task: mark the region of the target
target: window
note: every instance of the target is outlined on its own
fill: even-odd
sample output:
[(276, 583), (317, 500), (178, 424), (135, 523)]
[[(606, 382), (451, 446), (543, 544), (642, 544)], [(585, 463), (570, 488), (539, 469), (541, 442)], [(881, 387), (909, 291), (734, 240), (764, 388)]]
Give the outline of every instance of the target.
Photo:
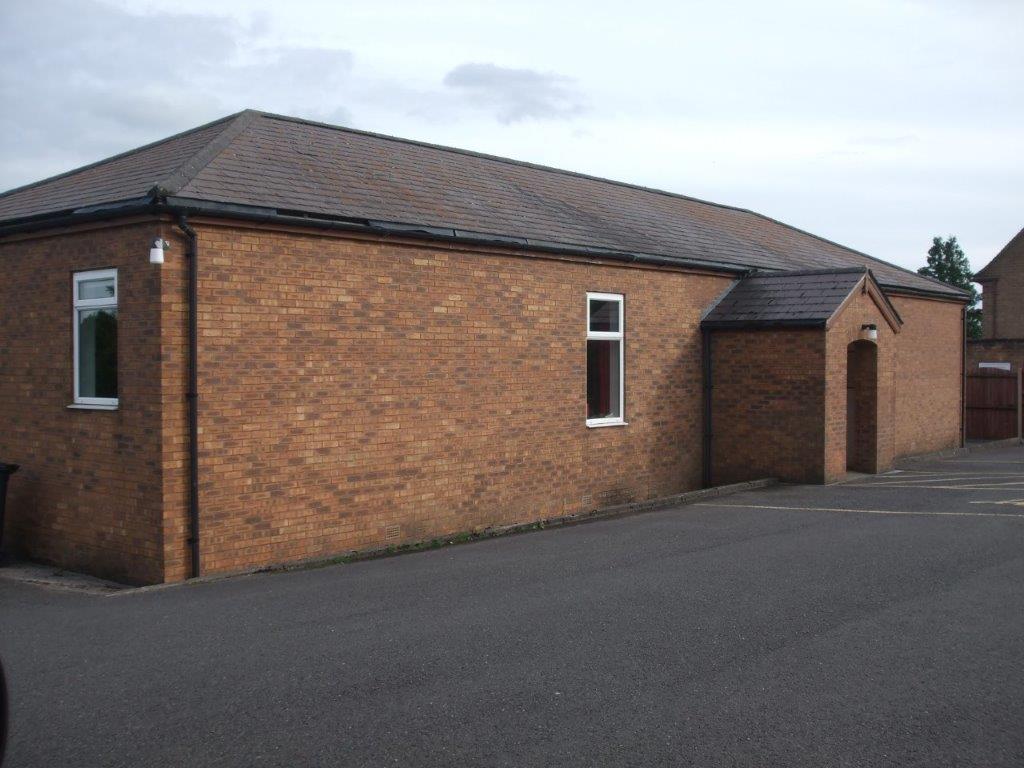
[(118, 405), (117, 384), (117, 309), (118, 299), (117, 270), (112, 269), (75, 273), (73, 284), (74, 403), (93, 406), (114, 406)]
[(1011, 364), (1008, 362), (980, 362), (977, 366), (981, 369), (994, 369), (998, 370), (1011, 371)]
[(624, 385), (623, 352), (624, 327), (623, 318), (623, 296), (619, 294), (587, 293), (587, 426), (604, 426), (624, 423)]

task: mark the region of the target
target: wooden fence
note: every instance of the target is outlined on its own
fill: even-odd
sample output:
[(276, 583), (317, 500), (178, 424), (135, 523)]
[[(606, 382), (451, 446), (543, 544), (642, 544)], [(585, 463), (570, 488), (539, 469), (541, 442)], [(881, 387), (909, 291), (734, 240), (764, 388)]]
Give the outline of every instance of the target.
[(972, 440), (993, 440), (1021, 437), (1022, 387), (1021, 371), (1009, 372), (985, 369), (967, 374), (966, 391), (966, 438)]

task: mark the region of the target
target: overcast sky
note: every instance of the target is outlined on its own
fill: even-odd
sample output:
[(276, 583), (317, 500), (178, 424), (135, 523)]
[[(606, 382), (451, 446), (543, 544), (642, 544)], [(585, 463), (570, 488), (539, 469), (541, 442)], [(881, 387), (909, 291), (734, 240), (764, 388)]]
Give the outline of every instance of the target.
[(1, 0), (0, 10), (0, 189), (23, 184), (250, 107), (534, 161), (747, 207), (907, 267), (920, 267), (932, 235), (957, 234), (977, 270), (1024, 225), (1024, 47), (1024, 2), (1014, 0), (931, 0), (613, 3), (542, 1), (256, 0)]

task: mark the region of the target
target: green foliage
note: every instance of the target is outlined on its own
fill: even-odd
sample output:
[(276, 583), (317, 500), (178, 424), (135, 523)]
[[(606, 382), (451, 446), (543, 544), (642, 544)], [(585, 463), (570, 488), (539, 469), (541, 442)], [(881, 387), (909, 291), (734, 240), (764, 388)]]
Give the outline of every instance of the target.
[(977, 307), (979, 295), (973, 281), (974, 276), (967, 259), (955, 236), (951, 236), (945, 239), (937, 236), (933, 238), (932, 245), (928, 250), (927, 265), (918, 270), (919, 274), (934, 278), (970, 293), (971, 298), (967, 313), (967, 334), (969, 338), (981, 338), (981, 310)]

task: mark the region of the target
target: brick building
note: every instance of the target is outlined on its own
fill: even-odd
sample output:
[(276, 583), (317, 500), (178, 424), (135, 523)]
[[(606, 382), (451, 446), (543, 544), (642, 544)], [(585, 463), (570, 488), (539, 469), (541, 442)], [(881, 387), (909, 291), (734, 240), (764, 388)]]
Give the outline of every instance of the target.
[(982, 287), (982, 339), (969, 339), (967, 354), (968, 370), (975, 370), (982, 366), (1004, 366), (1013, 371), (1019, 370), (1024, 360), (1024, 230), (1020, 231), (984, 268), (975, 275), (975, 279)]
[(955, 447), (962, 439), (963, 293), (750, 211), (539, 166), (249, 111), (0, 196), (0, 356), (0, 459), (23, 466), (10, 485), (7, 540), (12, 548), (41, 560), (134, 582), (160, 582), (555, 516), (757, 476), (826, 483), (851, 470), (882, 471), (898, 456)]

